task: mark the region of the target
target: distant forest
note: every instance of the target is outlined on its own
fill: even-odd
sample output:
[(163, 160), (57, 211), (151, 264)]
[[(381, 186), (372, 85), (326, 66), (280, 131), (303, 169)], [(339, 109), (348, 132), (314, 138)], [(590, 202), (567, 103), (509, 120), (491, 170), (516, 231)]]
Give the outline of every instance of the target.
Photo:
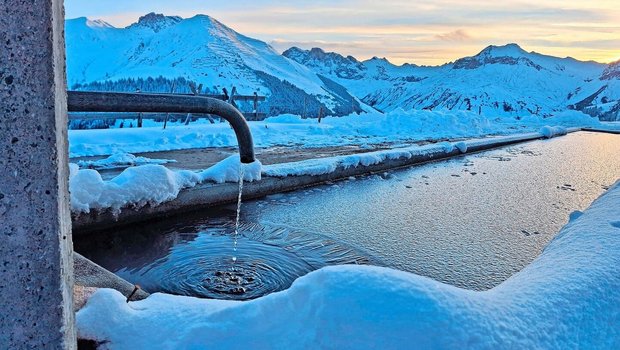
[[(93, 82), (85, 84), (75, 84), (70, 87), (74, 90), (83, 91), (127, 92), (135, 92), (137, 91), (159, 93), (191, 93), (191, 84), (198, 86), (196, 82), (180, 77), (173, 79), (166, 78), (162, 76), (154, 78), (150, 77), (146, 78), (124, 78), (116, 80), (109, 80), (101, 82)], [(204, 93), (211, 93), (210, 89), (206, 88)]]
[[(303, 90), (292, 84), (260, 71), (254, 71), (258, 78), (269, 90), (266, 101), (259, 103), (258, 112), (264, 113), (268, 116), (275, 116), (287, 113), (300, 115), (306, 118), (315, 118), (328, 115), (341, 116), (353, 113), (361, 113), (362, 109), (358, 100), (349, 94), (345, 88), (324, 77), (320, 76), (327, 88), (322, 98), (307, 93)], [(119, 92), (172, 93), (188, 94), (193, 93), (192, 87), (201, 86), (197, 82), (181, 77), (171, 79), (161, 76), (154, 78), (127, 78), (82, 84), (74, 84), (71, 90), (86, 91)], [(116, 127), (135, 127), (137, 123), (129, 121), (118, 123), (113, 119), (101, 119), (99, 120), (72, 120), (69, 125), (69, 129), (102, 129)], [(215, 88), (202, 87), (198, 93), (205, 94), (223, 94)], [(239, 109), (243, 111), (253, 111), (252, 103), (237, 102)], [(322, 100), (332, 98), (332, 108), (328, 108)]]

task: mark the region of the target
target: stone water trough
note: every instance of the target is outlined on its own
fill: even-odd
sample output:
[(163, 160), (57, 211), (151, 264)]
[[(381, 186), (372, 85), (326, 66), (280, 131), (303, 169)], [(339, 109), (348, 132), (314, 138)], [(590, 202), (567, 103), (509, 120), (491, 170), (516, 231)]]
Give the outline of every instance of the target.
[[(496, 148), (518, 143), (549, 137), (543, 133), (536, 132), (508, 136), (479, 139), (459, 142), (449, 147), (445, 145), (429, 145), (421, 152), (411, 148), (407, 148), (359, 154), (360, 157), (369, 156), (380, 159), (379, 161), (361, 162), (352, 166), (348, 164), (335, 164), (333, 171), (317, 174), (305, 174), (293, 173), (288, 176), (263, 173), (262, 179), (244, 184), (243, 200), (258, 198), (271, 194), (285, 192), (360, 175), (383, 172), (388, 170)], [(114, 111), (182, 112), (211, 113), (222, 116), (230, 122), (237, 136), (242, 164), (254, 162), (254, 153), (252, 136), (244, 118), (234, 107), (224, 102), (206, 97), (169, 95), (69, 92), (69, 109), (73, 111), (109, 112)], [(74, 213), (72, 217), (74, 234), (78, 235), (156, 219), (164, 219), (183, 213), (220, 205), (235, 203), (239, 194), (238, 183), (203, 183), (194, 187), (183, 189), (175, 199), (158, 205), (126, 206), (119, 211), (107, 210), (92, 210), (88, 213)], [(292, 169), (302, 167), (299, 163), (284, 163), (277, 166)], [(578, 127), (565, 132), (581, 131)]]

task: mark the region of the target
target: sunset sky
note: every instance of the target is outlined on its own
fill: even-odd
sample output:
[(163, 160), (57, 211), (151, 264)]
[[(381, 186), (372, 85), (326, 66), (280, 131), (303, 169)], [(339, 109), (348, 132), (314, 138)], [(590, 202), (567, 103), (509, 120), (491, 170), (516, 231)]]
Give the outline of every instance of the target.
[(123, 27), (136, 21), (139, 16), (152, 12), (189, 17), (198, 14), (210, 15), (243, 34), (268, 42), (280, 52), (294, 45), (304, 48), (318, 47), (363, 59), (374, 56), (385, 57), (396, 64), (409, 63), (433, 65), (452, 61), (460, 57), (474, 55), (489, 44), (499, 45), (515, 42), (527, 50), (564, 57), (571, 56), (578, 59), (608, 62), (620, 59), (620, 0), (504, 0), (500, 1), (462, 0), (413, 1), (409, 0), (325, 0), (303, 1), (253, 0), (228, 1), (168, 0), (115, 0), (103, 1), (65, 0), (66, 18), (86, 16), (92, 19), (102, 19), (118, 27)]

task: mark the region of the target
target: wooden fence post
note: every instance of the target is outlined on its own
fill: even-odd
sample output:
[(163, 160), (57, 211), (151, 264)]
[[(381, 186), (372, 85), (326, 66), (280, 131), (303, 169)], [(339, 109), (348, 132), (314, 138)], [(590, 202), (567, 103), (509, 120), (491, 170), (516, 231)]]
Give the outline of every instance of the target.
[(233, 86), (229, 97), (228, 103), (229, 103), (235, 107), (237, 107), (237, 106), (234, 100), (236, 93), (236, 87)]
[[(166, 113), (164, 121), (163, 129), (165, 130), (167, 125), (167, 122), (169, 118), (169, 113)], [(173, 81), (171, 85), (171, 89), (170, 93), (173, 94), (174, 94), (175, 86), (175, 81)]]
[(258, 96), (257, 92), (254, 92), (254, 112), (255, 120), (258, 120)]

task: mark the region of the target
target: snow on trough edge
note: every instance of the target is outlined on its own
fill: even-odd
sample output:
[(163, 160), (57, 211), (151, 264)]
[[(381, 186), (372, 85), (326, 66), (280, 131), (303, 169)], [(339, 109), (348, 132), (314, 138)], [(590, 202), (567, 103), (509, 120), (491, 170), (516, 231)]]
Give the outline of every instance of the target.
[[(545, 136), (541, 133), (528, 133), (526, 134), (521, 134), (469, 140), (452, 143), (448, 142), (442, 142), (420, 146), (416, 145), (407, 147), (378, 151), (348, 155), (324, 158), (285, 163), (275, 164), (264, 166), (262, 171), (263, 175), (280, 177), (310, 175), (321, 175), (334, 172), (340, 166), (346, 168), (362, 166), (367, 166), (379, 164), (387, 160), (395, 160), (404, 158), (409, 159), (417, 155), (427, 155), (437, 153), (451, 153), (456, 147), (462, 153), (466, 153), (469, 147), (487, 145), (500, 142), (507, 142)], [(553, 134), (549, 138), (561, 134)]]
[[(122, 173), (110, 180), (103, 180), (98, 171), (90, 169), (81, 169), (75, 164), (70, 164), (69, 188), (71, 197), (71, 211), (76, 212), (89, 212), (93, 209), (101, 209), (110, 208), (115, 211), (128, 205), (139, 207), (149, 204), (156, 205), (175, 199), (182, 189), (195, 186), (199, 183), (209, 181), (217, 183), (230, 182), (239, 182), (240, 161), (238, 155), (232, 155), (200, 173), (188, 170), (170, 170), (162, 165), (150, 164), (127, 168)], [(258, 160), (253, 163), (244, 165), (244, 181), (255, 181), (261, 179), (261, 164)]]
[(363, 266), (331, 266), (311, 273), (296, 280), (290, 289), (247, 302), (207, 300), (156, 293), (145, 300), (128, 304), (120, 293), (107, 289), (97, 291), (77, 315), (78, 336), (107, 342), (105, 346), (114, 349), (137, 348), (207, 348), (256, 349), (279, 348), (301, 349), (310, 348), (342, 349), (351, 348), (497, 348), (620, 348), (620, 276), (618, 269), (620, 260), (620, 181), (597, 200), (581, 215), (576, 215), (530, 265), (493, 289), (481, 292), (465, 290), (413, 274), (386, 268)]

